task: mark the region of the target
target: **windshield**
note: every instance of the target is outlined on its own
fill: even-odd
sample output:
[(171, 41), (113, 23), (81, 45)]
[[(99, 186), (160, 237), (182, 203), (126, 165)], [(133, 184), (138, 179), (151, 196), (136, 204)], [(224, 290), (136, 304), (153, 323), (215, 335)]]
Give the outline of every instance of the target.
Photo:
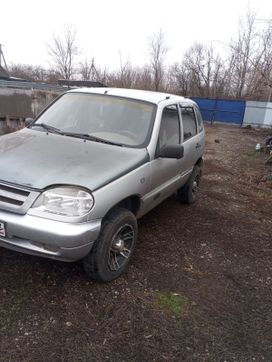
[(80, 134), (93, 136), (111, 142), (133, 147), (145, 147), (149, 141), (154, 119), (156, 106), (150, 103), (136, 100), (112, 96), (81, 93), (67, 93), (50, 106), (38, 119), (34, 124), (41, 124), (54, 127), (63, 132)]

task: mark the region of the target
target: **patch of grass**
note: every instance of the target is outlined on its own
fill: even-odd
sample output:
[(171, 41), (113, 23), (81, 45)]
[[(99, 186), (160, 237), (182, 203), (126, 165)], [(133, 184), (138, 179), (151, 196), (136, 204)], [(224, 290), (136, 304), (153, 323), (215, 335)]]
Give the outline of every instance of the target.
[(158, 301), (160, 306), (170, 311), (176, 315), (180, 315), (179, 316), (184, 314), (187, 306), (188, 305), (188, 301), (186, 297), (180, 295), (175, 293), (168, 292), (166, 293), (159, 293), (159, 301)]
[[(14, 295), (8, 296), (9, 295), (3, 296), (1, 296), (2, 300), (1, 299), (0, 310), (0, 328), (3, 326), (11, 324), (13, 321), (17, 321), (18, 317), (23, 311), (29, 297), (31, 291), (26, 284), (21, 289), (17, 289), (14, 293)], [(32, 286), (29, 287), (32, 288)]]
[(10, 305), (7, 309), (5, 309), (1, 307), (0, 310), (0, 326), (10, 324), (16, 317), (18, 315), (21, 308), (25, 301), (25, 299), (19, 299), (18, 297), (18, 300), (14, 301), (14, 303)]

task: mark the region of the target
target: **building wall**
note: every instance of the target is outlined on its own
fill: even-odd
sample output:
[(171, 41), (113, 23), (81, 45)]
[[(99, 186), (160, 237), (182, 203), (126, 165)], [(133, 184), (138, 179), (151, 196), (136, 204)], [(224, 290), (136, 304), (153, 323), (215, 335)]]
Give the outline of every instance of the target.
[(268, 127), (272, 126), (272, 102), (247, 101), (246, 103), (246, 107), (243, 125), (249, 125), (261, 127)]
[(264, 121), (264, 125), (267, 127), (272, 127), (272, 102), (268, 102), (270, 103), (267, 103), (267, 107)]

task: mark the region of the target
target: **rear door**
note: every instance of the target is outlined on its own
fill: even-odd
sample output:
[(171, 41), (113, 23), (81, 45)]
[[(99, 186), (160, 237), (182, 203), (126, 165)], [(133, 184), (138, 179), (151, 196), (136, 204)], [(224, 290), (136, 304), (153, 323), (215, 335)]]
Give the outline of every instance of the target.
[(203, 152), (204, 145), (203, 128), (203, 122), (201, 127), (201, 121), (198, 125), (198, 120), (196, 114), (196, 110), (193, 105), (179, 104), (179, 108), (181, 114), (183, 134), (182, 136), (183, 140), (184, 151), (183, 166), (186, 172), (190, 172), (193, 168), (198, 159), (200, 158)]

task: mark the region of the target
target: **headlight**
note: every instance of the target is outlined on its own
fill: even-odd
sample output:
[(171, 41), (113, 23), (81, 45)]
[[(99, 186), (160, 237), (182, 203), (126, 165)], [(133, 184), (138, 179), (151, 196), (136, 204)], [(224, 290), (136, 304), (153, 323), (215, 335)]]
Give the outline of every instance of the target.
[(39, 211), (55, 214), (72, 217), (79, 216), (83, 216), (89, 212), (92, 208), (94, 204), (94, 200), (93, 196), (89, 193), (79, 188), (66, 186), (68, 187), (59, 187), (48, 190), (42, 193), (36, 201), (32, 207), (32, 209)]

